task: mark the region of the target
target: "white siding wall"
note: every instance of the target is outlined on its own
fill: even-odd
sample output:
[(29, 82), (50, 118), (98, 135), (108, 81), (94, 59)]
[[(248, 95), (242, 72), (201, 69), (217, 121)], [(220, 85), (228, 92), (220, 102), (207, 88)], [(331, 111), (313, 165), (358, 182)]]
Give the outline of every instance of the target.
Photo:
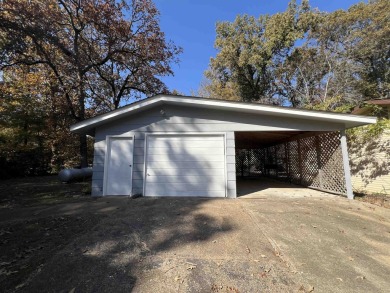
[[(312, 121), (303, 119), (277, 118), (271, 116), (232, 112), (217, 110), (213, 110), (191, 107), (168, 105), (162, 105), (134, 115), (131, 117), (117, 120), (103, 126), (97, 127), (95, 134), (95, 144), (93, 168), (92, 195), (97, 196), (102, 195), (103, 185), (104, 161), (106, 148), (106, 135), (135, 135), (134, 146), (133, 179), (133, 194), (142, 193), (143, 189), (144, 153), (145, 141), (145, 132), (225, 132), (226, 134), (228, 197), (236, 197), (235, 152), (234, 131), (267, 131), (290, 130), (315, 131), (335, 131), (344, 127), (340, 124)], [(160, 113), (162, 108), (165, 112), (164, 117)]]

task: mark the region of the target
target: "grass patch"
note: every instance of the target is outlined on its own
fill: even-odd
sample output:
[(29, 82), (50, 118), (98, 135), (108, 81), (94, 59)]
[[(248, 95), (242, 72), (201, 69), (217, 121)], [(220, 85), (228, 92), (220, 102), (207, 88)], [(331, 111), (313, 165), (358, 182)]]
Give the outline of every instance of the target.
[(387, 208), (390, 208), (390, 196), (389, 196), (382, 194), (369, 194), (359, 193), (355, 193), (355, 199), (360, 201), (365, 202), (379, 206)]

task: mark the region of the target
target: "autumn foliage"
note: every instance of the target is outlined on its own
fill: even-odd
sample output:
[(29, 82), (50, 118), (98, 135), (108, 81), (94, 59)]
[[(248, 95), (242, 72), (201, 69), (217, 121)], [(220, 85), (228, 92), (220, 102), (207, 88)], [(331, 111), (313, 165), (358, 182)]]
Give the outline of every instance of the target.
[[(0, 3), (0, 64), (2, 72), (2, 97), (1, 112), (10, 119), (4, 119), (0, 131), (3, 142), (1, 146), (2, 152), (9, 148), (17, 150), (30, 143), (48, 154), (50, 169), (58, 169), (58, 165), (74, 164), (77, 156), (77, 165), (88, 166), (88, 143), (86, 135), (80, 135), (77, 139), (68, 132), (69, 125), (100, 113), (117, 108), (131, 100), (169, 91), (159, 77), (173, 74), (171, 64), (178, 61), (177, 57), (181, 49), (166, 39), (159, 26), (159, 13), (151, 0), (114, 1), (110, 0), (7, 0)], [(43, 131), (35, 131), (36, 126), (29, 120), (34, 115)], [(24, 139), (34, 132), (34, 139), (30, 136), (26, 145)], [(24, 133), (20, 136), (11, 134), (14, 132)], [(73, 153), (74, 148), (78, 149), (78, 154)], [(18, 137), (24, 137), (21, 141)]]
[(209, 68), (205, 73), (206, 79), (201, 88), (201, 95), (217, 98), (248, 101), (345, 112), (366, 100), (375, 99), (386, 99), (390, 97), (390, 0), (382, 0), (361, 2), (351, 6), (348, 10), (339, 10), (327, 13), (310, 6), (308, 0), (302, 0), (300, 4), (292, 0), (285, 11), (271, 15), (252, 16), (239, 14), (233, 22), (219, 22), (216, 27), (216, 35), (215, 46), (218, 51), (217, 55), (211, 59)]

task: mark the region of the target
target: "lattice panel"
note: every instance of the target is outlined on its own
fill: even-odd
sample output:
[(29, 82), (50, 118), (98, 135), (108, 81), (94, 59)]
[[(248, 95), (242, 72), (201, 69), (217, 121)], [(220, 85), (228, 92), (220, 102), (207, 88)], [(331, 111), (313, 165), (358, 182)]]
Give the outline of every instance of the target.
[(275, 146), (276, 158), (276, 164), (277, 166), (276, 171), (276, 175), (278, 179), (285, 181), (289, 181), (288, 166), (286, 150), (286, 144), (280, 144)]
[(301, 184), (305, 186), (311, 186), (316, 177), (318, 173), (317, 155), (315, 141), (315, 137), (314, 136), (310, 137), (307, 137), (299, 140), (300, 145), (301, 159), (301, 169), (302, 175), (301, 180)]
[(237, 175), (242, 177), (249, 176), (259, 176), (264, 175), (264, 165), (265, 159), (266, 149), (239, 149), (241, 150), (236, 149), (236, 169)]
[(288, 161), (290, 173), (289, 172), (290, 182), (296, 184), (301, 184), (301, 172), (300, 161), (301, 163), (300, 155), (299, 146), (300, 148), (298, 141), (292, 141), (287, 143), (289, 152), (289, 161)]
[(343, 168), (343, 161), (340, 143), (340, 133), (332, 132), (308, 137), (300, 138), (296, 140), (261, 149), (243, 150), (236, 150), (236, 168), (238, 176), (267, 176), (297, 184), (321, 189), (340, 194), (346, 194), (345, 178)]
[(253, 151), (252, 149), (252, 154), (255, 160), (254, 167), (255, 167), (253, 171), (256, 173), (252, 175), (263, 175), (265, 172), (265, 165), (264, 167), (265, 161), (266, 149), (254, 149)]
[(346, 193), (345, 176), (343, 166), (343, 160), (340, 142), (340, 133), (328, 133), (321, 135), (321, 145), (320, 143), (321, 157), (322, 189), (331, 190), (337, 193), (347, 194)]

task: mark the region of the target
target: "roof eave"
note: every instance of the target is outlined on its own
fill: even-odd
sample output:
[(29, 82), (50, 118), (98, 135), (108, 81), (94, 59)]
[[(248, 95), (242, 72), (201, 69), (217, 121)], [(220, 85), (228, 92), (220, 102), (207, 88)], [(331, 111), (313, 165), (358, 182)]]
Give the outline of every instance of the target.
[(160, 103), (196, 105), (197, 107), (201, 107), (217, 109), (224, 109), (252, 113), (262, 113), (266, 115), (286, 116), (307, 119), (313, 119), (345, 124), (345, 128), (350, 128), (363, 125), (376, 123), (376, 117), (362, 116), (347, 114), (296, 109), (284, 107), (276, 107), (267, 105), (248, 103), (242, 103), (231, 101), (204, 99), (193, 97), (180, 97), (165, 95), (158, 95), (107, 113), (103, 114), (75, 124), (70, 127), (70, 131), (76, 133), (85, 133), (109, 121), (113, 121), (120, 118), (125, 115), (131, 113), (135, 113), (157, 105)]

